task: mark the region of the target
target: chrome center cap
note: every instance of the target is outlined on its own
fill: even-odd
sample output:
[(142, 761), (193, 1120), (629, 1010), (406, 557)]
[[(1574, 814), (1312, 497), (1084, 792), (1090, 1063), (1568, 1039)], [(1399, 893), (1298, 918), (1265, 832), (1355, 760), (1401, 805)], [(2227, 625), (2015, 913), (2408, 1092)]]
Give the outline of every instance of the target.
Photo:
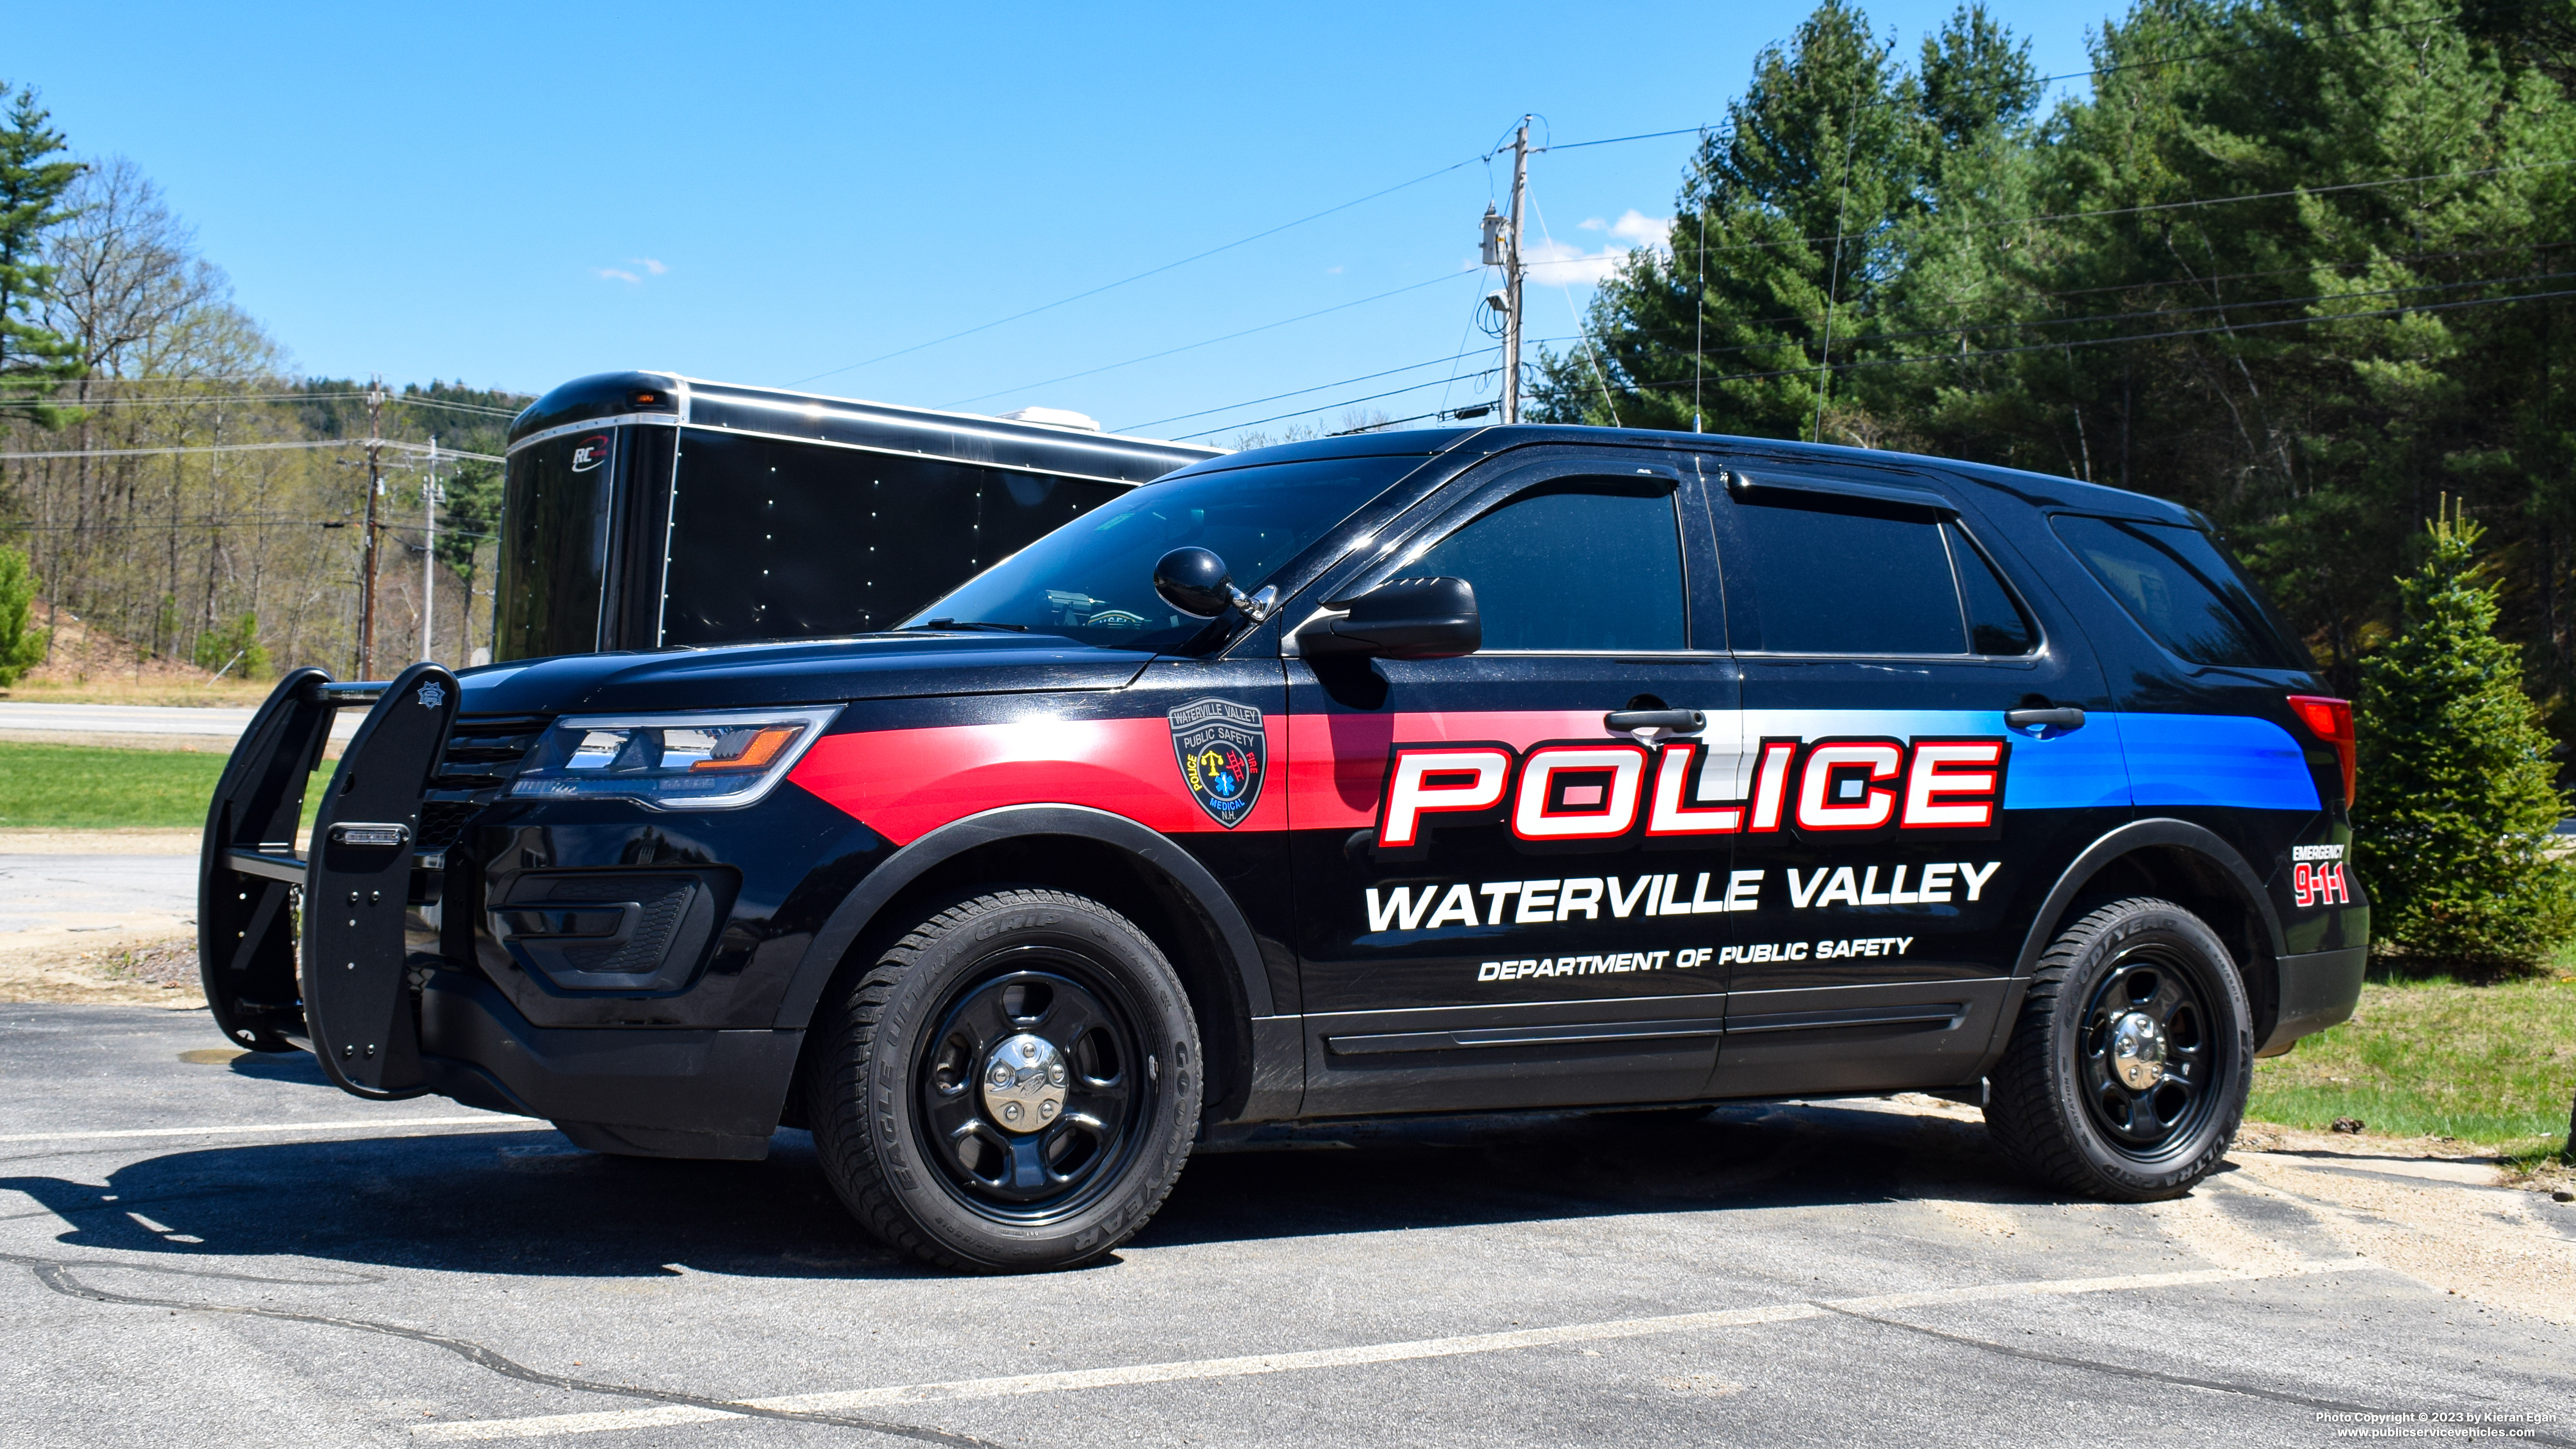
[(1063, 1112), (1070, 1072), (1061, 1050), (1043, 1038), (1024, 1033), (1007, 1038), (996, 1046), (988, 1057), (979, 1078), (983, 1102), (989, 1119), (1004, 1130), (1021, 1133), (1034, 1132), (1054, 1123)]
[(2144, 1013), (2130, 1012), (2117, 1019), (2112, 1025), (2109, 1053), (2114, 1073), (2131, 1090), (2142, 1091), (2155, 1086), (2164, 1079), (2168, 1042), (2162, 1026)]

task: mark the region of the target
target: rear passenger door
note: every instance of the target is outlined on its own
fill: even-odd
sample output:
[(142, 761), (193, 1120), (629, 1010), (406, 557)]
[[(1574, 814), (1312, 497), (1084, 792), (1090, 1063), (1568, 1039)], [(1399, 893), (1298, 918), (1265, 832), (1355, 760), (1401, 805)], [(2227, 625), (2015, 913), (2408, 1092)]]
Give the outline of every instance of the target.
[(1692, 579), (1713, 573), (1705, 515), (1688, 462), (1656, 451), (1508, 459), (1454, 482), (1389, 529), (1383, 552), (1292, 604), (1290, 621), (1390, 577), (1459, 576), (1474, 585), (1485, 633), (1480, 653), (1441, 661), (1291, 662), (1290, 815), (1311, 1113), (1408, 1111), (1688, 1099), (1704, 1091), (1722, 1022), (1727, 840), (1680, 790), (1661, 800), (1659, 780), (1693, 778), (1705, 753), (1700, 736), (1648, 742), (1609, 726), (1609, 714), (1634, 708), (1697, 710), (1730, 750), (1738, 686), (1714, 616), (1694, 617)]
[(2043, 592), (2012, 581), (2001, 550), (1931, 477), (1899, 470), (1745, 458), (1730, 461), (1706, 492), (1720, 547), (1733, 651), (1744, 675), (1746, 830), (1737, 837), (1736, 878), (1757, 881), (1759, 909), (1739, 917), (1728, 1030), (1715, 1083), (1722, 1095), (1942, 1085), (1974, 1072), (2004, 1008), (2025, 922), (2060, 870), (2086, 842), (2126, 818), (2126, 775), (2100, 672), (2073, 625)]

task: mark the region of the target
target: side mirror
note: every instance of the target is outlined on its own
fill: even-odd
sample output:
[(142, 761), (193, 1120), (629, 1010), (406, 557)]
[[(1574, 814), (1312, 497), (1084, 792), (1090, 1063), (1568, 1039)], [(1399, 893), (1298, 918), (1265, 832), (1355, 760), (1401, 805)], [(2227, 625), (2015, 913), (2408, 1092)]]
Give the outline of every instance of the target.
[(1339, 612), (1319, 616), (1300, 627), (1295, 636), (1301, 655), (1310, 658), (1371, 655), (1395, 659), (1424, 660), (1459, 657), (1477, 652), (1482, 642), (1481, 620), (1471, 583), (1454, 576), (1390, 580), (1358, 596), (1327, 603), (1326, 608)]
[(1266, 619), (1278, 603), (1276, 588), (1266, 588), (1248, 597), (1235, 587), (1223, 559), (1210, 550), (1194, 545), (1168, 551), (1155, 566), (1153, 581), (1158, 596), (1184, 614), (1202, 618), (1216, 618), (1231, 608), (1241, 610), (1254, 624)]

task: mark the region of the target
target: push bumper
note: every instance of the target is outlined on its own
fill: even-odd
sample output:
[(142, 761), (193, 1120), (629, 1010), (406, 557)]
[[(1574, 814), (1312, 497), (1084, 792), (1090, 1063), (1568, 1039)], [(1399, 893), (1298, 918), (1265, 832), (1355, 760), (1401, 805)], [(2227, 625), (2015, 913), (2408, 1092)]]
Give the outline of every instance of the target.
[(2366, 945), (2282, 957), (2277, 960), (2278, 1006), (2273, 1028), (2257, 1049), (2256, 1056), (2274, 1056), (2288, 1051), (2297, 1039), (2343, 1022), (2353, 1014), (2359, 1000), (2367, 959)]

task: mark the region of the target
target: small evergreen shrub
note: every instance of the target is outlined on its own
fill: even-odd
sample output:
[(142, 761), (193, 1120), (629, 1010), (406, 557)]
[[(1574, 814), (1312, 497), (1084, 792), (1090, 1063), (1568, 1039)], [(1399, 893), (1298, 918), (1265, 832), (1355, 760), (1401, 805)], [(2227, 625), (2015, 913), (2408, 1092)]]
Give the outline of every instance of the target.
[(198, 636), (193, 662), (211, 672), (229, 672), (230, 678), (257, 679), (267, 676), (271, 655), (259, 641), (256, 614), (244, 613), (230, 623), (207, 629)]
[(36, 584), (26, 553), (21, 549), (0, 547), (0, 687), (10, 686), (45, 658), (48, 631), (30, 625)]
[(2475, 555), (2481, 528), (2453, 510), (2429, 523), (2430, 553), (2414, 574), (2399, 577), (2402, 633), (2363, 663), (2358, 701), (2359, 782), (2353, 814), (2356, 864), (2372, 897), (2374, 946), (2414, 967), (2492, 972), (2532, 970), (2576, 929), (2576, 872), (2546, 852), (2564, 808), (2538, 709), (2522, 688), (2518, 647), (2496, 638), (2497, 592)]

